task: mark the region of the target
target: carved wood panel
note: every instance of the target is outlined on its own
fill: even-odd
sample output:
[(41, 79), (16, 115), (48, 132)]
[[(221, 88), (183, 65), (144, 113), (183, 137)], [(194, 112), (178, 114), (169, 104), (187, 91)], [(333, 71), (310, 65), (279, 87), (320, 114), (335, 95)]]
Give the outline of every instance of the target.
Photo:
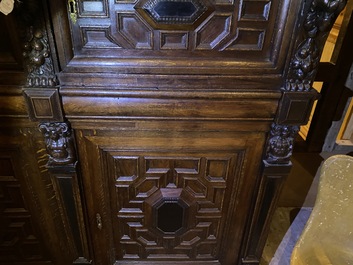
[[(241, 240), (234, 240), (234, 237), (243, 237), (247, 217), (249, 213), (251, 193), (256, 182), (259, 163), (255, 160), (261, 157), (260, 150), (264, 142), (264, 135), (250, 132), (248, 136), (232, 135), (235, 137), (216, 138), (212, 136), (201, 139), (180, 136), (172, 139), (164, 135), (152, 136), (147, 132), (142, 133), (130, 132), (133, 136), (129, 138), (128, 133), (114, 132), (90, 131), (79, 131), (78, 136), (78, 144), (82, 165), (85, 193), (87, 197), (90, 225), (97, 264), (112, 264), (118, 260), (122, 265), (126, 261), (151, 262), (176, 261), (206, 261), (224, 264), (231, 264), (239, 257)], [(114, 248), (107, 258), (106, 249)], [(248, 184), (243, 185), (245, 176)], [(224, 250), (232, 247), (232, 252)]]
[(188, 0), (171, 1), (157, 0), (122, 1), (90, 1), (80, 0), (77, 24), (73, 24), (77, 31), (76, 41), (80, 48), (106, 48), (148, 50), (163, 50), (166, 46), (172, 49), (189, 51), (200, 50), (233, 51), (245, 50), (250, 51), (256, 50), (263, 51), (265, 38), (268, 42), (274, 35), (273, 27), (275, 19), (274, 15), (281, 2), (280, 0), (250, 0), (240, 1), (226, 0), (210, 1)]
[[(228, 156), (201, 157), (190, 154), (174, 158), (167, 156), (161, 157), (147, 155), (130, 156), (117, 152), (108, 152), (107, 157), (108, 167), (113, 168), (115, 185), (113, 187), (115, 191), (112, 196), (118, 205), (111, 210), (118, 212), (117, 224), (120, 228), (119, 235), (119, 244), (116, 249), (122, 258), (160, 258), (164, 255), (176, 254), (181, 258), (201, 259), (215, 259), (218, 255), (222, 234), (222, 213), (224, 205), (226, 186), (234, 186), (234, 182), (238, 180), (234, 175), (235, 164), (241, 159), (242, 153)], [(170, 193), (180, 190), (180, 194), (174, 199), (185, 204), (184, 223), (182, 231), (170, 232), (162, 232), (172, 230), (167, 227), (179, 216), (167, 215), (157, 225), (154, 220), (157, 216), (155, 209), (161, 201), (170, 199)], [(234, 178), (228, 181), (229, 175)], [(158, 190), (167, 195), (159, 194)], [(168, 204), (164, 204), (167, 209)], [(160, 226), (165, 228), (160, 230)]]
[[(288, 51), (291, 51), (291, 41), (298, 29), (296, 23), (303, 1), (285, 0), (245, 0), (241, 1), (227, 0), (208, 1), (192, 0), (122, 0), (103, 0), (97, 1), (79, 0), (77, 7), (77, 20), (71, 21), (70, 34), (61, 31), (61, 25), (54, 22), (54, 34), (56, 39), (64, 39), (74, 53), (67, 58), (68, 65), (59, 76), (60, 85), (71, 87), (83, 81), (86, 87), (90, 86), (94, 87), (106, 84), (93, 79), (108, 73), (116, 78), (125, 78), (124, 74), (168, 74), (175, 73), (179, 75), (199, 74), (212, 75), (211, 79), (217, 79), (216, 75), (249, 76), (254, 84), (257, 79), (263, 88), (279, 91), (283, 83), (274, 86), (267, 82), (263, 82), (263, 78), (269, 78), (276, 82), (286, 68)], [(71, 10), (70, 5), (66, 9), (60, 8), (60, 15), (69, 17), (67, 12)], [(89, 78), (82, 78), (81, 74), (89, 74)], [(235, 81), (241, 85), (244, 78)], [(125, 87), (125, 83), (119, 82), (119, 87)], [(56, 16), (57, 9), (53, 9), (53, 16)]]
[(15, 169), (21, 167), (17, 159), (20, 156), (19, 149), (10, 149), (6, 150), (2, 149), (0, 152), (0, 232), (0, 263), (4, 261), (8, 262), (23, 261), (37, 261), (45, 260), (42, 246), (38, 240), (32, 224), (31, 214), (26, 204), (22, 193), (22, 189), (18, 177), (19, 177)]

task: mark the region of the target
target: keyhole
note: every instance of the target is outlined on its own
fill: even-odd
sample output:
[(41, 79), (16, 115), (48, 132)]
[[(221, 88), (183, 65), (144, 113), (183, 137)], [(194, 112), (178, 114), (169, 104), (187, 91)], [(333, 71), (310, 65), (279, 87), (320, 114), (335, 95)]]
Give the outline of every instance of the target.
[(70, 7), (70, 11), (71, 13), (75, 13), (75, 11), (74, 2), (72, 1), (69, 2)]
[(70, 13), (71, 21), (74, 23), (76, 23), (77, 19), (76, 9), (76, 5), (75, 0), (70, 0), (68, 1), (69, 5), (69, 8), (68, 6)]

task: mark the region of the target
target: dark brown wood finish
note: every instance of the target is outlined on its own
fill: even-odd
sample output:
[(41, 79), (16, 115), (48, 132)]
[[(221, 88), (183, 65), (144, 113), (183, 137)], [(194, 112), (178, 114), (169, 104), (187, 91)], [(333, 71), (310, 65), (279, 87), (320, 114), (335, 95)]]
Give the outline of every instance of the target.
[[(7, 36), (16, 27), (26, 34), (10, 39), (19, 44), (0, 46), (0, 52), (12, 56), (9, 61), (0, 61), (0, 80), (5, 80), (0, 88), (1, 116), (6, 125), (0, 135), (5, 144), (0, 146), (5, 161), (0, 166), (7, 191), (9, 180), (17, 184), (16, 196), (23, 199), (17, 208), (26, 213), (27, 235), (34, 239), (31, 246), (40, 250), (35, 256), (0, 257), (0, 264), (33, 262), (58, 265), (79, 264), (111, 265), (136, 264), (259, 264), (269, 225), (281, 187), (291, 167), (290, 158), (298, 126), (306, 122), (313, 102), (318, 95), (311, 90), (311, 82), (316, 72), (317, 62), (326, 33), (345, 1), (246, 0), (242, 1), (156, 0), (78, 0), (60, 1), (30, 0), (23, 7), (19, 2), (9, 18), (2, 18), (7, 26), (0, 36)], [(20, 149), (25, 168), (11, 172), (7, 157), (18, 155)], [(7, 216), (5, 235), (14, 225)], [(19, 252), (29, 243), (21, 237)], [(13, 169), (22, 163), (11, 159)], [(28, 118), (39, 123), (24, 122)], [(25, 67), (19, 66), (23, 59)], [(11, 83), (15, 75), (18, 79)]]
[[(139, 132), (129, 130), (99, 131), (79, 131), (78, 144), (81, 157), (84, 180), (84, 186), (89, 187), (87, 199), (91, 231), (95, 231), (93, 241), (96, 260), (97, 264), (112, 264), (116, 261), (120, 264), (126, 264), (130, 261), (137, 261), (141, 264), (154, 262), (163, 264), (164, 260), (189, 262), (198, 261), (211, 261), (215, 264), (230, 264), (239, 257), (240, 242), (227, 235), (232, 234), (236, 237), (242, 237), (247, 215), (241, 213), (250, 206), (251, 197), (260, 165), (259, 160), (265, 136), (262, 132), (250, 133), (231, 131), (225, 133), (211, 132), (200, 129), (196, 131), (181, 128), (170, 137), (169, 127), (156, 133), (153, 129)], [(156, 208), (163, 203), (162, 193), (166, 193), (166, 200), (172, 200), (168, 192), (179, 192), (176, 200), (185, 205), (184, 224), (178, 232), (163, 232), (156, 223)], [(252, 123), (248, 127), (267, 128), (260, 124)], [(105, 249), (114, 249), (108, 257), (104, 254)], [(167, 226), (172, 220), (167, 219), (159, 222)], [(97, 214), (101, 220), (101, 227), (97, 222)], [(251, 145), (255, 140), (259, 145)], [(102, 162), (92, 164), (92, 160)], [(235, 251), (227, 251), (228, 247)]]
[[(4, 265), (11, 264), (17, 265), (30, 264), (72, 264), (75, 259), (77, 264), (88, 264), (87, 260), (79, 257), (85, 254), (84, 247), (79, 248), (80, 239), (77, 235), (84, 234), (84, 227), (77, 224), (83, 224), (83, 217), (80, 207), (80, 193), (77, 180), (72, 185), (72, 190), (59, 179), (65, 179), (64, 171), (57, 168), (49, 172), (46, 165), (49, 157), (46, 150), (47, 145), (38, 127), (38, 123), (29, 122), (29, 118), (33, 120), (59, 121), (63, 119), (56, 81), (55, 71), (58, 71), (56, 60), (54, 43), (47, 31), (50, 26), (48, 18), (44, 13), (45, 5), (37, 1), (27, 1), (22, 3), (17, 2), (13, 13), (5, 17), (1, 14), (1, 22), (0, 35), (2, 39), (0, 51), (1, 55), (0, 72), (0, 158), (0, 180), (0, 221), (1, 225), (0, 238), (0, 264)], [(76, 211), (68, 211), (66, 205), (71, 206), (73, 198), (78, 206)], [(77, 216), (76, 227), (72, 220), (71, 216)], [(68, 173), (75, 180), (75, 174), (72, 170)]]
[[(243, 75), (243, 68), (249, 76), (249, 69), (255, 69), (264, 74), (273, 72), (281, 74), (293, 31), (295, 19), (286, 20), (289, 10), (295, 14), (300, 7), (300, 3), (286, 0), (264, 1), (244, 1), (241, 6), (237, 1), (219, 1), (212, 3), (198, 1), (206, 10), (213, 9), (212, 13), (207, 16), (201, 16), (202, 23), (198, 26), (193, 23), (188, 24), (168, 23), (164, 31), (151, 22), (145, 11), (142, 15), (140, 6), (149, 1), (118, 1), (99, 1), (102, 6), (101, 12), (87, 12), (78, 4), (78, 18), (76, 23), (72, 23), (74, 58), (70, 62), (65, 72), (78, 66), (77, 72), (90, 71), (86, 66), (101, 67), (97, 72), (146, 73), (209, 74), (213, 75), (219, 73), (224, 74)], [(193, 61), (189, 60), (192, 55)]]
[(73, 251), (70, 236), (62, 222), (63, 216), (58, 204), (57, 196), (48, 172), (45, 167), (46, 161), (46, 152), (42, 136), (34, 123), (28, 122), (28, 118), (2, 118), (0, 128), (1, 142), (0, 146), (1, 150), (1, 188), (0, 207), (1, 211), (0, 218), (1, 226), (0, 264), (71, 264), (75, 254)]

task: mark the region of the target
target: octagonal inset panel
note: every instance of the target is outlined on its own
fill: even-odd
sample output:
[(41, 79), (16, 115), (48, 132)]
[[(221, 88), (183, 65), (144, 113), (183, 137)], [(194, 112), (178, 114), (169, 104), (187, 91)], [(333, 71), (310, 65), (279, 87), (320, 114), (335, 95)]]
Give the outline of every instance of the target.
[(183, 228), (184, 218), (184, 207), (177, 201), (179, 200), (167, 200), (162, 202), (160, 206), (158, 206), (156, 211), (157, 215), (156, 217), (157, 221), (157, 228), (164, 232), (165, 233), (175, 233), (179, 230)]
[(177, 28), (181, 28), (185, 29), (193, 25), (195, 26), (200, 24), (200, 21), (202, 21), (213, 11), (213, 7), (207, 1), (193, 0), (141, 0), (136, 4), (135, 8), (145, 19), (148, 22), (155, 28), (163, 28), (167, 25), (173, 25)]
[(194, 224), (189, 219), (196, 214), (197, 208), (197, 204), (193, 197), (182, 189), (172, 188), (162, 188), (155, 192), (155, 193), (145, 200), (145, 204), (146, 212), (150, 212), (151, 214), (146, 216), (146, 227), (151, 230), (160, 235), (181, 234), (184, 232)]
[(153, 0), (145, 3), (143, 9), (148, 12), (153, 19), (158, 23), (191, 23), (195, 22), (195, 19), (201, 15), (206, 9), (206, 7), (202, 5), (203, 4), (196, 0), (180, 0), (176, 1), (164, 0)]

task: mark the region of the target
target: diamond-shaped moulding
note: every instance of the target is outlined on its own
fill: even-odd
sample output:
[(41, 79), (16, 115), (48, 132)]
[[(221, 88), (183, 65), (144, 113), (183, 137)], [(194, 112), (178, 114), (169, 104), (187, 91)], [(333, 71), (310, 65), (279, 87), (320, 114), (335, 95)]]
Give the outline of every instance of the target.
[(194, 29), (204, 21), (214, 10), (213, 6), (206, 0), (141, 0), (136, 3), (135, 8), (140, 15), (155, 29), (170, 29), (172, 30), (177, 29), (181, 29), (185, 30)]

